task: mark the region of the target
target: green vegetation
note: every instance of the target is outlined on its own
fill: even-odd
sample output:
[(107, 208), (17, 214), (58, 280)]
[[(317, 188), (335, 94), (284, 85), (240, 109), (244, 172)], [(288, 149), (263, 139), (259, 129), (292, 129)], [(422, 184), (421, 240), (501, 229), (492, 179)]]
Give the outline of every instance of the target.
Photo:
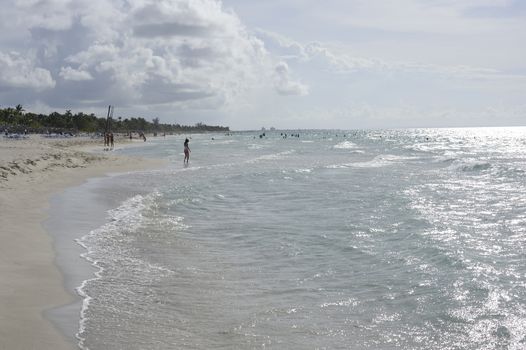
[[(63, 114), (56, 112), (47, 115), (43, 114), (27, 113), (21, 105), (18, 105), (14, 108), (0, 108), (0, 130), (8, 129), (11, 132), (21, 132), (25, 130), (32, 133), (57, 132), (69, 132), (73, 133), (82, 132), (104, 132), (106, 129), (106, 118), (80, 112), (75, 114), (68, 110)], [(213, 131), (229, 131), (229, 127), (217, 126), (210, 126), (202, 123), (198, 123), (193, 126), (188, 126), (176, 124), (161, 124), (159, 118), (154, 118), (151, 123), (143, 118), (119, 118), (112, 118), (109, 123), (111, 131), (124, 133), (131, 132), (146, 132), (177, 133), (181, 132), (194, 133)]]

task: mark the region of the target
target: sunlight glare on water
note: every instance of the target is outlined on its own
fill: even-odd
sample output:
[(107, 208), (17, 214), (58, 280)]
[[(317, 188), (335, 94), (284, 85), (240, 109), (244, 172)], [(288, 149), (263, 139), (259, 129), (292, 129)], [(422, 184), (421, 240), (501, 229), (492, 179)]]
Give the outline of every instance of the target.
[(84, 311), (80, 336), (83, 349), (250, 349), (254, 348), (297, 349), (313, 348), (344, 349), (523, 349), (526, 345), (526, 179), (526, 128), (482, 128), (478, 129), (430, 129), (359, 131), (293, 131), (286, 139), (278, 132), (268, 132), (265, 138), (250, 132), (216, 135), (192, 135), (190, 165), (183, 168), (181, 136), (155, 140), (153, 147), (121, 151), (170, 159), (171, 166), (163, 170), (127, 175), (108, 180), (105, 185), (131, 196), (123, 198), (121, 206), (109, 212), (109, 223), (82, 238), (89, 259), (101, 269), (98, 276), (84, 283), (81, 290), (90, 300)]

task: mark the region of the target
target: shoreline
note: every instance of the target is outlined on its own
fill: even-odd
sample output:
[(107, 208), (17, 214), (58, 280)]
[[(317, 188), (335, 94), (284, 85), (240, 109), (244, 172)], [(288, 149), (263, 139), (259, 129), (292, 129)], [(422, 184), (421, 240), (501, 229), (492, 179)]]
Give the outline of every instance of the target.
[[(65, 284), (66, 278), (59, 268), (53, 237), (44, 229), (44, 224), (50, 215), (50, 202), (54, 195), (64, 192), (68, 188), (81, 185), (91, 178), (108, 176), (113, 173), (124, 173), (162, 167), (165, 161), (161, 160), (138, 158), (105, 153), (92, 153), (95, 149), (102, 146), (99, 141), (86, 138), (79, 138), (59, 140), (48, 140), (32, 137), (28, 140), (0, 140), (0, 223), (1, 231), (0, 260), (0, 348), (13, 349), (77, 349), (77, 345), (67, 338), (46, 315), (51, 310), (66, 306), (76, 302), (75, 290), (68, 291)], [(118, 141), (119, 146), (134, 143)]]

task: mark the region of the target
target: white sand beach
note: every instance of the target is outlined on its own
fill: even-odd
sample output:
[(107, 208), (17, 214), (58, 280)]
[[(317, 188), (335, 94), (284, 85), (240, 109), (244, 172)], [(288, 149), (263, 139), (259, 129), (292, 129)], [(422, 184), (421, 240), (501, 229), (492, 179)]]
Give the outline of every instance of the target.
[[(49, 196), (66, 188), (81, 183), (90, 177), (101, 176), (108, 173), (132, 171), (163, 165), (161, 160), (138, 160), (120, 156), (115, 156), (111, 152), (95, 153), (88, 152), (90, 148), (102, 148), (102, 140), (95, 140), (85, 137), (62, 139), (47, 139), (34, 135), (28, 139), (22, 140), (0, 139), (0, 242), (0, 326), (0, 349), (69, 349), (76, 348), (76, 344), (71, 344), (43, 315), (45, 310), (72, 302), (73, 296), (64, 288), (63, 278), (55, 264), (52, 240), (42, 227), (42, 222), (46, 219)], [(118, 144), (126, 141), (117, 139)]]

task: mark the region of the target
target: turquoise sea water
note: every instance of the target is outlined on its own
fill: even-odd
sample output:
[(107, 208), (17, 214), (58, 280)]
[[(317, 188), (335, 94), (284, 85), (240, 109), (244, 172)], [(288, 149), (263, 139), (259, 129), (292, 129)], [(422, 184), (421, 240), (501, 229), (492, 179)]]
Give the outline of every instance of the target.
[(87, 262), (95, 265), (97, 272), (77, 288), (84, 301), (78, 335), (82, 349), (522, 349), (526, 348), (526, 128), (481, 128), (477, 129), (432, 129), (361, 131), (266, 131), (266, 138), (259, 138), (260, 132), (190, 135), (191, 158), (188, 167), (183, 167), (183, 136), (149, 140), (144, 148), (123, 149), (120, 153), (169, 159), (168, 168), (112, 177), (98, 183), (96, 192), (100, 202), (112, 198), (103, 226), (77, 236)]

